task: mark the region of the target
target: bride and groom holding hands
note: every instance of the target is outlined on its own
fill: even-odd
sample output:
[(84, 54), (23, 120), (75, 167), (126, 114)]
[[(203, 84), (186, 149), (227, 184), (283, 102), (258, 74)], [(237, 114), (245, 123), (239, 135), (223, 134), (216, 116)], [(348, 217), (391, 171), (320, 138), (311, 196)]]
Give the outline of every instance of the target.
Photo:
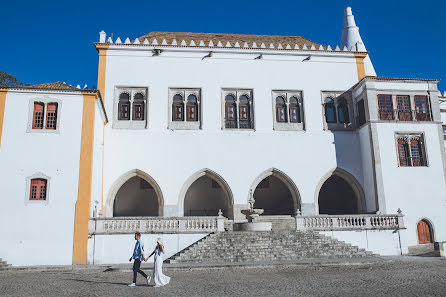
[(135, 239), (136, 241), (132, 257), (128, 260), (130, 261), (134, 260), (133, 269), (133, 282), (128, 286), (132, 287), (136, 286), (137, 272), (147, 279), (148, 286), (150, 285), (151, 277), (144, 273), (140, 268), (141, 262), (146, 261), (154, 254), (154, 264), (153, 275), (154, 287), (158, 287), (163, 286), (169, 283), (170, 277), (163, 274), (162, 270), (163, 256), (161, 255), (165, 253), (164, 245), (161, 238), (157, 238), (157, 244), (153, 252), (146, 258), (144, 255), (144, 245), (141, 239), (141, 235), (138, 231), (135, 235)]

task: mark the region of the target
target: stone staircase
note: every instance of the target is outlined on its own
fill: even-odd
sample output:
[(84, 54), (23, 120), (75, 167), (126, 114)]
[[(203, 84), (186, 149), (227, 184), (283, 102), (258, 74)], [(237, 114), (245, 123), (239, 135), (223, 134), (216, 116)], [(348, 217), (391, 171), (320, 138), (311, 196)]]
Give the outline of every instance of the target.
[(11, 265), (9, 264), (5, 261), (2, 260), (2, 258), (0, 258), (0, 270), (5, 270)]
[(272, 224), (272, 230), (275, 231), (287, 231), (296, 230), (296, 222), (295, 218), (289, 215), (276, 215), (272, 216), (262, 215), (255, 219), (255, 222), (271, 222)]
[(283, 261), (311, 259), (363, 258), (376, 256), (370, 252), (316, 232), (304, 231), (238, 232), (233, 232), (222, 232), (212, 233), (166, 260), (167, 263), (187, 263), (242, 262)]

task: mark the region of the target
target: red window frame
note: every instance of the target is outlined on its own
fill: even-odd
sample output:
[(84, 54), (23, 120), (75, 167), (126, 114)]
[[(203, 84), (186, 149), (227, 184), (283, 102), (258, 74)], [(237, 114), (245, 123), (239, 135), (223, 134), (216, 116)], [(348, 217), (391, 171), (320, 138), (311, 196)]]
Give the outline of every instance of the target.
[(32, 179), (30, 183), (30, 193), (29, 200), (46, 200), (47, 196), (47, 181), (46, 179), (36, 178), (37, 179)]
[(45, 104), (41, 102), (34, 102), (33, 115), (32, 129), (43, 129), (44, 123), (44, 114)]
[(45, 128), (51, 130), (56, 130), (57, 126), (57, 120), (58, 104), (53, 102), (47, 104), (46, 117), (46, 124)]
[(402, 166), (411, 166), (410, 163), (410, 158), (408, 145), (406, 140), (400, 139), (399, 138), (397, 143), (398, 145), (398, 149), (399, 165)]
[(410, 96), (408, 95), (397, 95), (396, 98), (398, 113), (398, 119), (401, 121), (412, 121), (412, 112), (411, 107)]
[(432, 120), (431, 113), (431, 109), (429, 97), (425, 95), (416, 95), (414, 98), (415, 103), (416, 119), (419, 121), (428, 121)]
[(379, 115), (381, 120), (394, 120), (393, 105), (392, 95), (386, 94), (379, 94), (378, 97), (378, 105)]

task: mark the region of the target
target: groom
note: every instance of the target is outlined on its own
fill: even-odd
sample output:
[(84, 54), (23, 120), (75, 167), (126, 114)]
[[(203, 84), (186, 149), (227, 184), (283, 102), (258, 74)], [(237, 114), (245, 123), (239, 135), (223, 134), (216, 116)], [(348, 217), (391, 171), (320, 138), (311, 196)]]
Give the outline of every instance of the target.
[(136, 286), (136, 283), (137, 273), (139, 273), (144, 277), (147, 279), (147, 283), (150, 284), (150, 277), (148, 276), (140, 269), (141, 261), (146, 259), (144, 256), (144, 245), (142, 241), (140, 240), (141, 236), (140, 232), (136, 232), (135, 235), (135, 239), (136, 241), (132, 257), (128, 260), (131, 262), (133, 258), (134, 259), (133, 270), (133, 282), (127, 286), (132, 287)]

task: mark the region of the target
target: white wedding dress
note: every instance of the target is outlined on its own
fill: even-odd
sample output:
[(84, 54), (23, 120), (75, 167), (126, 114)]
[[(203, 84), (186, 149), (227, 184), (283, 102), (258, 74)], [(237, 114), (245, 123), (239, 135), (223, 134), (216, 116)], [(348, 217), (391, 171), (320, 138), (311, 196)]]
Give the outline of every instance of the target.
[(156, 287), (157, 286), (163, 286), (169, 283), (170, 279), (171, 278), (163, 274), (162, 270), (163, 258), (162, 253), (157, 247), (154, 252), (154, 262), (153, 279)]

